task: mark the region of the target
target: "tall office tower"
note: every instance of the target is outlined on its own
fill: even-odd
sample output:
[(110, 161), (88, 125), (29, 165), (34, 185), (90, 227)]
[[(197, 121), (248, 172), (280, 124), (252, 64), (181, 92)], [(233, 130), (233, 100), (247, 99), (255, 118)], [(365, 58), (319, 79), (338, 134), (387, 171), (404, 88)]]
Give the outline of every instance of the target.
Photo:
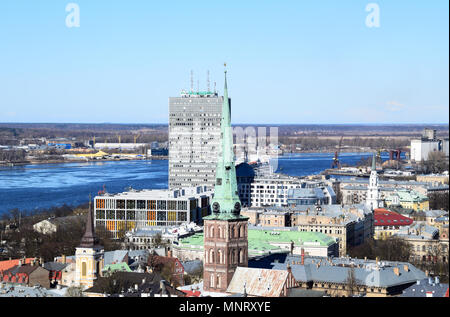
[(216, 170), (214, 190), (214, 196), (212, 200), (212, 208), (213, 214), (204, 218), (204, 260), (203, 287), (205, 291), (220, 292), (225, 292), (238, 266), (248, 267), (248, 218), (240, 215), (241, 203), (238, 195), (235, 163), (233, 149), (233, 138), (232, 134), (230, 113), (231, 109), (228, 98), (226, 76), (225, 70), (225, 82), (221, 129), (221, 154), (218, 158)]
[(220, 155), (220, 131), (222, 111), (222, 104), (224, 99), (215, 92), (208, 91), (204, 92), (194, 92), (191, 83), (191, 92), (182, 91), (181, 97), (169, 97), (169, 188), (174, 189), (186, 187), (193, 187), (206, 185), (208, 189), (212, 189), (214, 184), (217, 159)]

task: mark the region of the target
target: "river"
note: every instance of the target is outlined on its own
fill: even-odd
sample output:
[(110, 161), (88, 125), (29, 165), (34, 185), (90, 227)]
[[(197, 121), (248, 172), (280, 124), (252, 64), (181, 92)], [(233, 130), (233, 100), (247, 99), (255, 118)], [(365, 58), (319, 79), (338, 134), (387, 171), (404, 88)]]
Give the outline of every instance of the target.
[[(94, 196), (105, 186), (107, 191), (111, 193), (122, 192), (130, 186), (136, 189), (162, 189), (168, 187), (168, 160), (141, 160), (139, 161), (119, 161), (46, 164), (31, 165), (8, 167), (0, 167), (0, 214), (15, 208), (22, 210), (29, 210), (59, 206), (65, 204), (75, 206), (87, 202), (90, 193)], [(334, 153), (304, 153), (282, 156), (278, 158), (278, 171), (289, 175), (298, 176), (317, 174), (330, 167)], [(353, 165), (362, 158), (370, 157), (372, 153), (341, 153), (339, 157), (342, 164)], [(387, 152), (381, 157), (387, 160)]]

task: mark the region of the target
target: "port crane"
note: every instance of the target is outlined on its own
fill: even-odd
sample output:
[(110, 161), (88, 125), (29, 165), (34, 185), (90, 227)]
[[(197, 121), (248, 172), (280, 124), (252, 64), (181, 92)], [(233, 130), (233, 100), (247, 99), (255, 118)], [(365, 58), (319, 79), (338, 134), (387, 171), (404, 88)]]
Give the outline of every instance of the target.
[(343, 138), (343, 136), (341, 136), (338, 146), (337, 150), (336, 150), (334, 155), (333, 160), (331, 167), (332, 169), (336, 167), (339, 169), (341, 168), (341, 165), (338, 156), (340, 152), (341, 147)]

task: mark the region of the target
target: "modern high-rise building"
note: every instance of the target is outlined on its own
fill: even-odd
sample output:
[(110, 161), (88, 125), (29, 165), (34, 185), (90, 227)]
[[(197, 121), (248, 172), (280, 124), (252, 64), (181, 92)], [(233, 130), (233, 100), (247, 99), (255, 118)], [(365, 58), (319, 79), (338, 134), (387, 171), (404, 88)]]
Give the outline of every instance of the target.
[[(222, 106), (224, 99), (215, 92), (208, 91), (204, 92), (195, 92), (191, 90), (190, 92), (182, 91), (181, 97), (169, 97), (169, 188), (174, 189), (186, 187), (206, 186), (212, 189), (214, 186), (217, 158), (221, 155), (220, 149)], [(232, 101), (228, 100), (229, 105)]]

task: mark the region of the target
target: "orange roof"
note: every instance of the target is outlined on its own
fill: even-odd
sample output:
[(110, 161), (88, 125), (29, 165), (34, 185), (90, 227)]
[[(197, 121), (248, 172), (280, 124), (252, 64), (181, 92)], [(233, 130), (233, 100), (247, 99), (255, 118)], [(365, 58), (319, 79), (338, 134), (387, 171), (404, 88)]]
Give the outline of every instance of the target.
[[(0, 261), (0, 271), (3, 270), (7, 270), (19, 264), (19, 260), (22, 260), (20, 259), (16, 259), (12, 260)], [(36, 259), (34, 258), (26, 258), (25, 260), (25, 264), (30, 264), (32, 260)]]

